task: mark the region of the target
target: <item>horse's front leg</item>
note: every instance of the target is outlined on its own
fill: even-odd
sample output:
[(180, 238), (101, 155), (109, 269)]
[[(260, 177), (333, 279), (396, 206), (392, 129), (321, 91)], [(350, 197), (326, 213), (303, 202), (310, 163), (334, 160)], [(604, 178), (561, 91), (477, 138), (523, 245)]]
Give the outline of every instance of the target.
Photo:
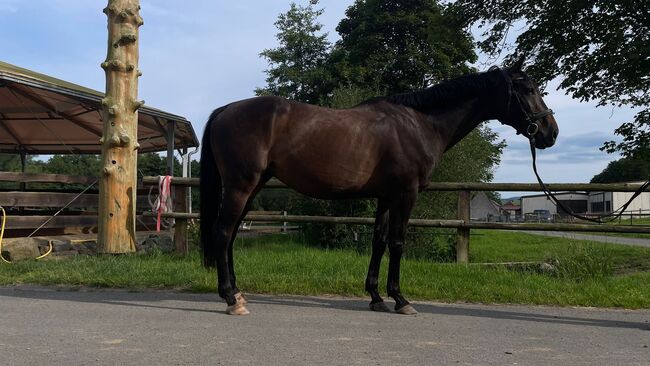
[(402, 192), (390, 208), (389, 223), (389, 265), (387, 285), (387, 294), (395, 300), (395, 311), (400, 314), (411, 315), (417, 314), (417, 312), (401, 294), (400, 283), (400, 264), (404, 245), (407, 226), (409, 218), (417, 197), (417, 190)]
[(389, 312), (388, 308), (379, 294), (378, 287), (378, 278), (381, 261), (387, 244), (388, 224), (388, 219), (389, 213), (388, 208), (383, 200), (379, 199), (376, 213), (372, 243), (371, 257), (367, 277), (365, 283), (365, 288), (371, 297), (370, 309), (374, 311)]

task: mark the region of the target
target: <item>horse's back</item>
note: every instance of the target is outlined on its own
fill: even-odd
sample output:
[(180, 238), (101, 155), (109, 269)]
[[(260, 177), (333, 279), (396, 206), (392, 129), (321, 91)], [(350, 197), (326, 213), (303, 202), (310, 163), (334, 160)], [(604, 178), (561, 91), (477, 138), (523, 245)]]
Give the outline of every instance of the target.
[(400, 133), (396, 132), (395, 116), (387, 115), (386, 111), (367, 104), (356, 108), (335, 110), (292, 101), (277, 97), (259, 97), (232, 103), (213, 119), (212, 140), (221, 156), (220, 166), (231, 173), (252, 179), (261, 172), (276, 177), (299, 192), (315, 197), (329, 198), (377, 195), (378, 180), (385, 180), (392, 170), (403, 169), (407, 162), (395, 160), (403, 157), (391, 151), (401, 146)]

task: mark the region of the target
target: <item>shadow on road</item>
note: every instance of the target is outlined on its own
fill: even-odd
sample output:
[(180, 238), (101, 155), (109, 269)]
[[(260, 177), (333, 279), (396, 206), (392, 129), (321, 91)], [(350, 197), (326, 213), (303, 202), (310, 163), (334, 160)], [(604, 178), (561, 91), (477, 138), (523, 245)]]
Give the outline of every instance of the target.
[[(53, 288), (28, 286), (0, 288), (0, 297), (8, 297), (43, 300), (96, 303), (120, 306), (138, 307), (208, 313), (226, 316), (224, 303), (214, 294), (197, 294), (157, 291), (135, 292), (116, 290), (94, 290), (72, 291)], [(566, 313), (575, 312), (574, 308), (499, 305), (436, 304), (428, 303), (414, 303), (415, 308), (422, 314), (471, 317), (521, 321), (601, 327), (638, 329), (650, 331), (650, 318), (644, 322), (633, 322), (603, 319), (608, 312), (621, 310), (590, 309), (589, 317), (567, 315)], [(254, 295), (247, 295), (252, 306), (261, 305), (288, 306), (303, 308), (316, 308), (368, 312), (368, 300), (319, 297)], [(187, 306), (165, 305), (167, 301), (182, 302)], [(384, 316), (403, 316), (392, 313)], [(259, 308), (255, 311), (265, 311)], [(559, 315), (547, 314), (551, 312)]]

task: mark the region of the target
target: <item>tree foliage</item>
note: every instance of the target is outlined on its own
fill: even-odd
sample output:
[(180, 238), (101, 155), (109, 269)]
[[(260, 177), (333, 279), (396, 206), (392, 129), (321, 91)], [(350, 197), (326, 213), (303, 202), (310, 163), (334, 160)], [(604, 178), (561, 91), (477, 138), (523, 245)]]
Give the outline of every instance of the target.
[(346, 10), (346, 16), (336, 28), (341, 38), (335, 45), (329, 63), (332, 70), (339, 79), (351, 84), (383, 91), (387, 94), (407, 92), (424, 88), (448, 78), (467, 73), (472, 70), (466, 64), (476, 60), (471, 37), (453, 17), (443, 14), (443, 7), (434, 0), (358, 0)]
[[(508, 51), (510, 58), (523, 53), (532, 63), (527, 70), (534, 79), (545, 82), (561, 76), (560, 88), (564, 89), (573, 97), (583, 101), (595, 100), (600, 105), (628, 106), (637, 108), (635, 119), (624, 123), (615, 132), (622, 137), (622, 142), (607, 142), (603, 148), (610, 152), (620, 151), (627, 156), (638, 154), (650, 154), (650, 88), (650, 3), (646, 1), (572, 0), (459, 0), (452, 5), (452, 10), (470, 26), (476, 24), (483, 30), (483, 39), (477, 44), (481, 50), (492, 56)], [(514, 31), (520, 32), (514, 45), (508, 44), (508, 34)]]
[(278, 30), (276, 37), (280, 45), (276, 48), (263, 50), (260, 55), (269, 61), (271, 68), (267, 69), (266, 87), (255, 90), (257, 95), (276, 95), (303, 102), (315, 104), (319, 103), (322, 96), (322, 85), (327, 81), (327, 74), (323, 66), (327, 58), (330, 46), (327, 35), (321, 32), (322, 26), (316, 19), (324, 12), (313, 8), (319, 1), (311, 0), (309, 6), (302, 6), (292, 3), (286, 13), (280, 14), (275, 24)]
[(637, 156), (635, 157), (625, 157), (621, 159), (610, 162), (606, 168), (600, 173), (596, 175), (591, 179), (591, 183), (614, 183), (640, 181), (650, 180), (650, 156)]

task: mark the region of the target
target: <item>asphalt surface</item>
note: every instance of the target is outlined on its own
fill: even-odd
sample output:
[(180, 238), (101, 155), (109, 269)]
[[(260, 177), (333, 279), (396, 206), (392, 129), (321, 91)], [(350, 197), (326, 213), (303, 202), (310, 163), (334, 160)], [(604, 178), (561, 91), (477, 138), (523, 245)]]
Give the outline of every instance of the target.
[(85, 290), (73, 291), (36, 287), (0, 288), (0, 365), (350, 365), (650, 365), (650, 310), (637, 311), (502, 305), (496, 306), (428, 303), (414, 303), (420, 314), (413, 316), (369, 312), (366, 299), (249, 295), (251, 315), (242, 317), (224, 315), (225, 306), (215, 295), (162, 292), (137, 292)]
[(572, 232), (539, 231), (519, 231), (531, 234), (545, 236), (566, 238), (567, 239), (581, 240), (594, 241), (613, 244), (618, 244), (647, 247), (650, 247), (650, 239), (642, 238), (636, 238), (616, 236), (611, 236), (587, 234)]

